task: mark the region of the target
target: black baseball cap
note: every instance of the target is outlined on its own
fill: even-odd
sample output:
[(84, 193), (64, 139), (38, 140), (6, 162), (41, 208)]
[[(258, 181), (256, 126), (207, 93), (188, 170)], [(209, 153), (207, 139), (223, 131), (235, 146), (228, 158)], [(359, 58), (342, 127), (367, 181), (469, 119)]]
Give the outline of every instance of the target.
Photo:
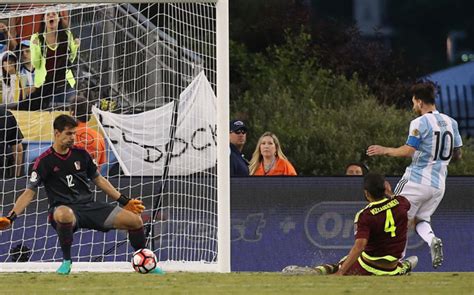
[(231, 119), (229, 128), (230, 132), (235, 132), (233, 131), (241, 130), (248, 131), (248, 129), (245, 125), (243, 121), (239, 120), (232, 120)]

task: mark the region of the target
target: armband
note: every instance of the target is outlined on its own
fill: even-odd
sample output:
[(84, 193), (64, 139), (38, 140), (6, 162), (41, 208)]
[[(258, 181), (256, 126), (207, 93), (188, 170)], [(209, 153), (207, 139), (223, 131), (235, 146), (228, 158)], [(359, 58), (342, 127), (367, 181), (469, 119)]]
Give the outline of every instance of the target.
[(13, 223), (13, 221), (17, 218), (17, 214), (13, 211), (6, 217), (11, 221), (9, 222)]
[(127, 204), (130, 200), (131, 199), (123, 195), (119, 195), (121, 196), (117, 199), (117, 202), (123, 206), (127, 205)]

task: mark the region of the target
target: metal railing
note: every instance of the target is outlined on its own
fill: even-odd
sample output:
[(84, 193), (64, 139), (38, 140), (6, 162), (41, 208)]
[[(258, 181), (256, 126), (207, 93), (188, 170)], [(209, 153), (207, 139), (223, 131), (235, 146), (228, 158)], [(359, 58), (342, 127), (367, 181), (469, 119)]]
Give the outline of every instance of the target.
[(123, 106), (130, 106), (132, 110), (156, 108), (177, 98), (181, 92), (204, 67), (204, 60), (196, 53), (179, 45), (177, 41), (161, 30), (131, 4), (121, 4), (123, 5), (105, 6), (85, 9), (79, 14), (74, 14), (71, 20), (71, 27), (74, 32), (81, 40), (81, 48), (79, 64), (82, 70), (79, 79), (86, 80), (86, 91), (96, 91), (100, 97), (94, 99), (108, 98), (116, 100)]
[(474, 85), (457, 85), (453, 84), (451, 85), (443, 85), (438, 88), (438, 92), (439, 94), (436, 100), (437, 107), (442, 112), (454, 118), (458, 123), (461, 134), (470, 137), (474, 136)]

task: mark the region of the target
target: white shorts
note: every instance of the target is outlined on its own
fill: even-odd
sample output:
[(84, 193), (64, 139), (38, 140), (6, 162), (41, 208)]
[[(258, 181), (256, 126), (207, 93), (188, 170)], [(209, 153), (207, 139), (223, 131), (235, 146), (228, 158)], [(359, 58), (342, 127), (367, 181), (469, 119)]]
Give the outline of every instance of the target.
[(394, 194), (403, 196), (407, 198), (411, 205), (410, 209), (408, 212), (408, 219), (410, 220), (414, 218), (425, 221), (430, 222), (430, 218), (437, 208), (443, 198), (445, 189), (440, 189), (425, 185), (412, 182), (405, 179), (401, 179), (394, 190)]

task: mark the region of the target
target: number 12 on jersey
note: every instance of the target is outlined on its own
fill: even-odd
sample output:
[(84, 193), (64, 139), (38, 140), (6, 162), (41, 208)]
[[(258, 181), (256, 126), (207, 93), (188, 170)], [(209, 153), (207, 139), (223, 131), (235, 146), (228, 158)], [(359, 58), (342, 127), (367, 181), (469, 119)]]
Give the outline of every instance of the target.
[(67, 181), (68, 187), (74, 187), (73, 178), (73, 176), (71, 175), (66, 175), (66, 179)]

